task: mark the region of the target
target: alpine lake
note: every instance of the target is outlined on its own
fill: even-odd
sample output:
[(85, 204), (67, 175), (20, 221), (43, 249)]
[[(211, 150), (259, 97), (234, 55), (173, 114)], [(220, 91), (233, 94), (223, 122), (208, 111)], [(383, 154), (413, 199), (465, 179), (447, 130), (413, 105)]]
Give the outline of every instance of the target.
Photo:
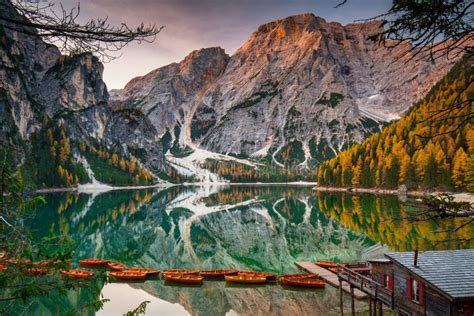
[[(447, 242), (447, 233), (437, 232), (451, 228), (457, 223), (452, 220), (439, 222), (411, 221), (406, 218), (420, 205), (414, 199), (388, 195), (319, 192), (308, 186), (225, 185), (221, 186), (179, 186), (163, 189), (124, 190), (90, 194), (71, 192), (44, 194), (47, 204), (37, 208), (25, 222), (32, 232), (34, 239), (66, 235), (73, 241), (74, 252), (73, 267), (77, 267), (77, 260), (93, 257), (118, 261), (132, 267), (146, 267), (160, 269), (231, 269), (265, 271), (279, 274), (298, 273), (295, 261), (336, 260), (346, 262), (360, 262), (372, 258), (382, 257), (386, 251), (399, 251), (468, 248), (474, 246), (473, 241), (460, 244), (452, 239), (474, 236), (474, 227), (465, 227)], [(325, 289), (306, 289), (284, 288), (275, 283), (262, 286), (231, 286), (222, 281), (204, 281), (203, 286), (191, 287), (168, 284), (158, 278), (136, 283), (122, 283), (114, 282), (101, 284), (101, 294), (88, 288), (58, 293), (20, 303), (16, 310), (25, 315), (62, 315), (66, 313), (92, 315), (121, 315), (136, 308), (142, 301), (149, 301), (145, 312), (150, 315), (336, 315), (339, 311), (339, 291), (328, 284)], [(97, 313), (88, 303), (98, 299), (109, 299)], [(359, 311), (368, 310), (367, 302), (357, 302), (356, 307)], [(345, 309), (350, 310), (349, 296), (345, 295)]]

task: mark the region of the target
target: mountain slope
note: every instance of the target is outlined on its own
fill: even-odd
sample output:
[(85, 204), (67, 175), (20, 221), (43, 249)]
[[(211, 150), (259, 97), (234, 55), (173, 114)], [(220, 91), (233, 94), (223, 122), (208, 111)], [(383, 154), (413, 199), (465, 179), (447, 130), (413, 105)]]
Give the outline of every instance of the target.
[[(453, 65), (444, 59), (436, 63), (399, 59), (407, 44), (400, 45), (397, 49), (390, 50), (367, 40), (368, 36), (380, 30), (378, 22), (343, 25), (327, 21), (312, 14), (301, 14), (263, 25), (230, 58), (221, 50), (214, 48), (191, 53), (183, 62), (158, 69), (143, 77), (134, 79), (122, 90), (114, 91), (111, 98), (113, 102), (140, 109), (148, 116), (166, 143), (171, 139), (172, 144), (165, 145), (165, 151), (171, 147), (190, 147), (253, 160), (265, 160), (279, 166), (292, 166), (309, 167), (331, 157), (350, 144), (361, 141), (407, 110), (410, 104), (422, 97)], [(205, 61), (212, 66), (212, 72), (206, 67), (194, 67), (183, 75), (179, 72), (193, 62), (199, 65)]]
[[(324, 163), (318, 169), (317, 178), (320, 185), (395, 188), (403, 184), (410, 188), (432, 188), (466, 190), (474, 188), (474, 177), (468, 176), (474, 173), (474, 119), (463, 122), (467, 114), (474, 112), (474, 106), (471, 101), (474, 95), (473, 74), (474, 57), (471, 55), (466, 57), (455, 66), (451, 70), (421, 101), (414, 105), (405, 116), (370, 137), (362, 143), (353, 146), (336, 157)], [(441, 117), (436, 115), (447, 108), (456, 98), (464, 104)]]
[[(154, 172), (164, 170), (164, 158), (161, 146), (154, 146), (159, 140), (145, 115), (126, 110), (112, 110), (108, 104), (109, 95), (105, 84), (102, 80), (103, 65), (92, 54), (83, 54), (70, 57), (61, 55), (56, 47), (45, 43), (38, 36), (12, 31), (6, 27), (0, 27), (0, 142), (10, 163), (14, 166), (20, 166), (25, 171), (24, 178), (39, 186), (69, 186), (90, 181), (81, 163), (83, 157), (78, 144), (101, 149), (101, 160), (105, 162), (115, 153), (123, 161), (122, 165), (110, 163), (108, 168), (119, 173), (128, 174), (129, 181), (121, 184), (150, 183), (150, 169)], [(22, 19), (6, 0), (0, 0), (2, 5), (2, 14), (17, 19)], [(137, 171), (141, 169), (141, 180), (136, 180)], [(35, 29), (27, 29), (28, 34), (35, 34)], [(93, 170), (98, 171), (96, 164), (91, 164)]]

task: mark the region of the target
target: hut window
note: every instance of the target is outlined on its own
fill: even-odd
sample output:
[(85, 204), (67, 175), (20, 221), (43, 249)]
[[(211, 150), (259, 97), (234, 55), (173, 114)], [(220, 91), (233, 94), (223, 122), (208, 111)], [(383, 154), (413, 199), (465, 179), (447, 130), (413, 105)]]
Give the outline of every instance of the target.
[(410, 277), (407, 277), (407, 294), (410, 299), (415, 302), (419, 304), (423, 304), (424, 298), (424, 284), (415, 279)]
[(392, 275), (388, 274), (383, 274), (383, 285), (384, 287), (389, 289), (393, 289), (393, 279)]
[(420, 287), (418, 281), (414, 279), (412, 279), (412, 300), (418, 303), (420, 302)]

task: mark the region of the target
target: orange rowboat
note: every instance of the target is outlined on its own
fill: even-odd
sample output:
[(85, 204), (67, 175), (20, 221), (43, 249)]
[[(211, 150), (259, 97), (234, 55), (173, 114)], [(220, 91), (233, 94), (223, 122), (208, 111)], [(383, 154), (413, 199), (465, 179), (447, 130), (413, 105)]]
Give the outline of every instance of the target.
[(201, 284), (203, 280), (203, 277), (198, 275), (193, 274), (189, 274), (169, 273), (168, 274), (164, 273), (163, 276), (165, 280), (165, 281), (178, 283), (189, 284)]
[(163, 271), (163, 274), (183, 274), (187, 275), (191, 274), (194, 275), (198, 275), (199, 273), (199, 271), (197, 270), (192, 270), (168, 269)]
[(277, 279), (277, 275), (273, 273), (260, 272), (250, 271), (241, 271), (243, 272), (239, 272), (238, 275), (252, 276), (257, 277), (264, 277), (269, 281), (274, 281)]
[(89, 259), (79, 260), (80, 267), (81, 266), (94, 268), (98, 268), (107, 267), (108, 263), (112, 262), (109, 260), (103, 259), (99, 259), (91, 258)]
[(265, 276), (258, 276), (246, 274), (239, 274), (237, 275), (226, 275), (225, 277), (225, 281), (231, 283), (256, 284), (261, 284), (266, 283), (267, 280)]
[(76, 269), (72, 269), (70, 270), (61, 270), (60, 273), (65, 276), (76, 279), (89, 279), (93, 277), (94, 276), (94, 272), (84, 270)]
[(338, 267), (330, 267), (326, 269), (336, 274), (338, 273), (337, 268)]
[(6, 271), (6, 266), (2, 264), (0, 264), (0, 272), (4, 271), (5, 269)]
[(130, 272), (141, 273), (145, 273), (147, 276), (148, 277), (158, 276), (160, 272), (159, 270), (146, 268), (127, 268), (122, 271), (124, 272)]
[(34, 268), (29, 268), (25, 270), (28, 275), (35, 276), (44, 276), (50, 273), (50, 271), (48, 268), (40, 267), (42, 268), (32, 267)]
[[(31, 263), (36, 266), (47, 267), (56, 267), (62, 264), (63, 262), (63, 261), (59, 260), (54, 261), (46, 260), (42, 260), (40, 261)], [(68, 261), (64, 261), (65, 264), (66, 266), (70, 266), (70, 260), (66, 260)]]
[(107, 264), (107, 268), (108, 268), (115, 271), (121, 271), (125, 269), (126, 269), (126, 267), (123, 263), (117, 262), (108, 262)]
[(292, 274), (284, 275), (280, 277), (280, 284), (284, 286), (285, 285), (287, 285), (286, 282), (287, 279), (292, 278), (311, 279), (315, 279), (319, 276), (316, 274), (310, 274), (307, 273), (303, 274)]
[(128, 280), (132, 281), (145, 280), (147, 275), (143, 272), (138, 272), (120, 271), (110, 271), (112, 272), (108, 272), (108, 275), (113, 278), (117, 280)]
[(324, 281), (310, 278), (286, 278), (285, 280), (285, 284), (283, 285), (290, 286), (298, 287), (315, 288), (323, 288), (325, 287), (325, 283)]
[(313, 278), (317, 278), (318, 276), (318, 274), (304, 273), (300, 273), (302, 274), (290, 274), (282, 275), (280, 278)]
[(200, 275), (206, 278), (216, 278), (223, 277), (227, 275), (236, 275), (240, 272), (237, 270), (204, 270), (200, 272)]
[[(324, 261), (317, 261), (316, 264), (317, 265), (323, 268), (329, 269), (332, 268), (337, 269), (337, 262), (330, 261), (326, 261), (322, 260)], [(345, 266), (345, 264), (340, 264), (343, 265)]]

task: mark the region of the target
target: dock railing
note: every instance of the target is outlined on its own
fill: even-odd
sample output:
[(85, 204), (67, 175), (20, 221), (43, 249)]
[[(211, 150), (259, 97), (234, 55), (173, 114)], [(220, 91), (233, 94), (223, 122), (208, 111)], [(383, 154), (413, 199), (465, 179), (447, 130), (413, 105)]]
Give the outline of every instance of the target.
[(372, 279), (361, 274), (353, 271), (345, 266), (338, 264), (337, 267), (337, 273), (339, 278), (355, 288), (356, 288), (369, 295), (374, 299), (378, 300), (391, 307), (392, 309), (394, 306), (394, 291), (373, 280)]

